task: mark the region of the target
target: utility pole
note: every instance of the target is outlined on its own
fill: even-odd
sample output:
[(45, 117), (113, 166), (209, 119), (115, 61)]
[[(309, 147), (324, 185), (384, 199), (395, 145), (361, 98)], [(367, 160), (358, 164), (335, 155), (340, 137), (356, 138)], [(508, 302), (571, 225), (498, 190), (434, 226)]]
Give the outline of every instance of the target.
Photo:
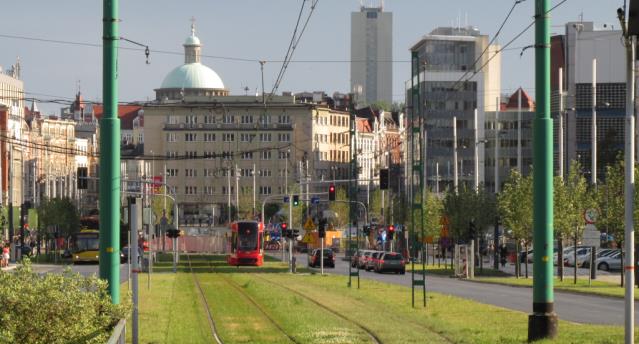
[(498, 194), (500, 189), (499, 172), (499, 157), (500, 135), (499, 121), (500, 103), (500, 99), (498, 96), (496, 99), (496, 107), (494, 127), (495, 134), (494, 155), (495, 160), (494, 161), (494, 185), (495, 194)]
[[(350, 114), (350, 119), (349, 123), (350, 127), (349, 133), (350, 145), (350, 153), (349, 180), (348, 184), (349, 188), (349, 218), (348, 239), (347, 258), (352, 259), (353, 251), (354, 247), (357, 253), (359, 250), (359, 232), (357, 224), (357, 204), (356, 206), (358, 185), (357, 178), (358, 178), (357, 167), (357, 153), (356, 130), (356, 119), (354, 98), (354, 94), (350, 94), (350, 102), (349, 106)], [(349, 265), (349, 274), (348, 287), (352, 287), (352, 277), (357, 276), (358, 289), (359, 287), (359, 269), (352, 273), (350, 262)], [(352, 228), (355, 224), (356, 230), (356, 243), (353, 245), (352, 238)]]
[(535, 245), (533, 276), (533, 312), (529, 315), (528, 336), (529, 341), (556, 337), (558, 330), (558, 318), (554, 310), (553, 273), (553, 166), (553, 138), (552, 121), (550, 117), (550, 40), (549, 33), (550, 21), (548, 17), (549, 5), (550, 0), (536, 0), (535, 11), (535, 80), (537, 103), (533, 131), (534, 152), (533, 161), (534, 168), (533, 173), (533, 238)]
[(15, 262), (17, 256), (15, 244), (14, 239), (14, 235), (13, 204), (13, 145), (9, 143), (8, 166), (8, 174), (9, 178), (8, 183), (9, 192), (8, 199), (8, 215), (9, 229), (10, 251), (10, 259)]
[(473, 130), (474, 132), (474, 189), (477, 194), (479, 190), (479, 158), (478, 147), (479, 143), (478, 134), (478, 111), (475, 107), (474, 114)]
[[(637, 24), (636, 1), (630, 1), (628, 13), (621, 9), (617, 10), (618, 15), (624, 36), (626, 51), (626, 94), (625, 139), (625, 209), (625, 232), (624, 243), (625, 257), (624, 266), (626, 285), (625, 283), (624, 331), (626, 344), (634, 344), (634, 280), (635, 268), (633, 211), (634, 207), (634, 195), (635, 187), (634, 183), (635, 155), (635, 120), (634, 116), (635, 100), (635, 72), (637, 35), (639, 31)], [(628, 14), (628, 25), (625, 20), (624, 13)]]
[(592, 119), (591, 130), (592, 134), (591, 147), (591, 184), (596, 187), (597, 183), (597, 125), (596, 100), (597, 102), (596, 93), (596, 68), (597, 62), (596, 58), (592, 60)]
[(237, 164), (235, 166), (235, 179), (236, 185), (235, 185), (236, 205), (236, 210), (237, 208), (236, 215), (236, 220), (239, 220), (239, 209), (240, 211), (239, 204), (239, 181), (240, 175)]
[(254, 162), (253, 167), (252, 173), (253, 175), (253, 210), (252, 212), (254, 218), (256, 215), (256, 165)]
[(457, 125), (456, 116), (453, 116), (453, 155), (454, 164), (453, 171), (454, 174), (453, 179), (454, 192), (457, 193), (458, 191), (458, 158), (457, 135)]
[(142, 223), (141, 215), (140, 211), (142, 203), (142, 199), (133, 197), (129, 197), (129, 211), (130, 241), (129, 254), (131, 258), (131, 269), (132, 301), (133, 305), (132, 316), (132, 343), (137, 344), (139, 337), (139, 310), (138, 306), (139, 302), (139, 282), (138, 275), (140, 271), (139, 262), (139, 254), (138, 233), (140, 229), (139, 224)]
[(559, 151), (558, 156), (559, 164), (559, 176), (563, 181), (564, 175), (564, 103), (563, 80), (563, 68), (560, 67), (558, 74), (559, 102), (559, 118), (558, 122), (559, 126), (558, 133), (558, 145)]
[(231, 201), (231, 183), (230, 178), (231, 174), (231, 170), (230, 165), (229, 167), (226, 172), (227, 172), (227, 189), (228, 199), (227, 203), (228, 215), (227, 215), (229, 225), (232, 221)]
[(522, 167), (522, 148), (521, 144), (522, 134), (521, 130), (522, 116), (522, 91), (521, 86), (518, 91), (518, 106), (517, 129), (517, 166), (519, 173), (523, 174)]

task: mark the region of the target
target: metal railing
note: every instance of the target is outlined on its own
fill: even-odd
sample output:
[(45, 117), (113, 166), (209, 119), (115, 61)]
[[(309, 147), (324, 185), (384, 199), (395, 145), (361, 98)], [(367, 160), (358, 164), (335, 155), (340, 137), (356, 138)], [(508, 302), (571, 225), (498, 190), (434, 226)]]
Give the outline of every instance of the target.
[(107, 343), (108, 344), (125, 344), (126, 342), (126, 321), (125, 319), (121, 319), (114, 328), (113, 332), (110, 337)]

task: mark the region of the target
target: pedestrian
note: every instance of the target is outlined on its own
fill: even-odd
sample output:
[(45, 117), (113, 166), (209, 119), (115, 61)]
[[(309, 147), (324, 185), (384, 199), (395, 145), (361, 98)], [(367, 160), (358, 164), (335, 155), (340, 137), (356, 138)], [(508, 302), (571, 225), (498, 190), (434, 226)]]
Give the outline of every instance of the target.
[(9, 255), (10, 250), (9, 246), (6, 242), (3, 246), (2, 252), (1, 267), (6, 267), (10, 264), (9, 263), (10, 253)]
[(500, 261), (503, 269), (504, 266), (505, 267), (507, 256), (507, 248), (505, 244), (502, 244), (500, 248)]

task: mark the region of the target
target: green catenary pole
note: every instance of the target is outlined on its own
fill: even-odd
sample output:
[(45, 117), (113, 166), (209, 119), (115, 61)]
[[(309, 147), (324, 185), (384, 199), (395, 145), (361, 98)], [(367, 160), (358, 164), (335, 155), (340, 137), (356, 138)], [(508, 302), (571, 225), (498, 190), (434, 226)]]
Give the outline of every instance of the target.
[(120, 148), (120, 122), (118, 116), (117, 50), (119, 37), (118, 26), (118, 0), (103, 0), (103, 89), (104, 109), (100, 124), (99, 197), (100, 219), (100, 248), (99, 265), (100, 278), (107, 280), (108, 288), (113, 304), (120, 304), (120, 275), (119, 271), (120, 247)]
[(549, 21), (548, 16), (549, 0), (536, 0), (535, 5), (535, 80), (537, 100), (537, 105), (533, 131), (534, 152), (533, 159), (533, 226), (534, 230), (533, 241), (535, 248), (534, 260), (533, 299), (533, 313), (529, 316), (528, 337), (529, 341), (555, 337), (557, 333), (558, 319), (554, 309), (553, 282), (553, 153), (553, 132), (552, 121), (550, 117), (550, 52)]

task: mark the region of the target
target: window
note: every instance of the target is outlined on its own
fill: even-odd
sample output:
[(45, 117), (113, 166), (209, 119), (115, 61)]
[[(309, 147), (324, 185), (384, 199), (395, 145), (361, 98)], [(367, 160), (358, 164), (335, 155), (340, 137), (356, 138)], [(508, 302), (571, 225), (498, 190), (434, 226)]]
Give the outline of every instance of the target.
[(253, 116), (251, 115), (242, 115), (241, 118), (241, 123), (244, 124), (252, 124), (253, 122)]
[(213, 195), (215, 192), (215, 187), (211, 186), (205, 186), (204, 189), (204, 194), (209, 195)]
[(195, 115), (187, 115), (185, 118), (185, 123), (188, 124), (197, 124), (197, 116)]
[(263, 125), (267, 125), (271, 123), (271, 116), (265, 115), (261, 115), (259, 118), (259, 123)]
[(167, 169), (166, 171), (166, 175), (169, 177), (177, 177), (178, 175), (178, 169)]
[(197, 170), (193, 169), (185, 169), (185, 176), (188, 177), (197, 177)]
[(367, 15), (367, 19), (376, 19), (377, 17), (377, 12), (367, 12), (366, 15)]
[(234, 134), (232, 133), (223, 133), (223, 135), (222, 137), (224, 142), (233, 142), (234, 140)]
[(197, 194), (197, 187), (193, 186), (185, 186), (185, 194), (189, 195), (193, 195)]
[(215, 169), (209, 168), (204, 168), (203, 171), (203, 176), (208, 177), (214, 177), (215, 175)]
[(176, 116), (167, 115), (166, 122), (168, 124), (178, 124), (178, 117)]
[(214, 142), (216, 140), (216, 136), (215, 133), (204, 133), (204, 141), (207, 142)]
[(279, 115), (278, 118), (278, 123), (281, 124), (290, 124), (290, 116), (288, 115)]
[(197, 134), (195, 133), (185, 133), (185, 141), (188, 142), (192, 142), (197, 141)]
[(226, 124), (233, 124), (235, 121), (235, 119), (233, 115), (224, 115), (223, 119), (223, 123)]
[(254, 138), (255, 134), (241, 133), (240, 136), (240, 141), (243, 142), (252, 142), (253, 138)]
[(259, 194), (262, 195), (267, 195), (271, 194), (271, 186), (260, 186), (259, 189)]
[(271, 158), (271, 151), (269, 150), (267, 151), (262, 151), (260, 154), (261, 159), (264, 160), (270, 160)]
[(241, 155), (241, 159), (244, 160), (252, 160), (253, 158), (253, 152), (242, 152)]
[(282, 133), (278, 134), (278, 140), (281, 142), (290, 142), (290, 133)]
[(290, 157), (290, 152), (280, 151), (278, 153), (278, 158), (281, 159), (286, 159)]
[(207, 124), (214, 124), (216, 122), (215, 117), (214, 115), (205, 115), (204, 118), (204, 123)]
[(270, 142), (271, 140), (271, 133), (260, 133), (260, 141), (263, 142)]
[(178, 153), (174, 151), (167, 151), (166, 154), (167, 158), (176, 158), (178, 157)]
[(263, 169), (265, 170), (257, 170), (258, 176), (267, 177), (271, 177), (272, 175), (272, 174), (271, 170), (267, 169)]
[(196, 158), (197, 156), (197, 152), (193, 151), (186, 151), (185, 153), (185, 157), (190, 158)]

